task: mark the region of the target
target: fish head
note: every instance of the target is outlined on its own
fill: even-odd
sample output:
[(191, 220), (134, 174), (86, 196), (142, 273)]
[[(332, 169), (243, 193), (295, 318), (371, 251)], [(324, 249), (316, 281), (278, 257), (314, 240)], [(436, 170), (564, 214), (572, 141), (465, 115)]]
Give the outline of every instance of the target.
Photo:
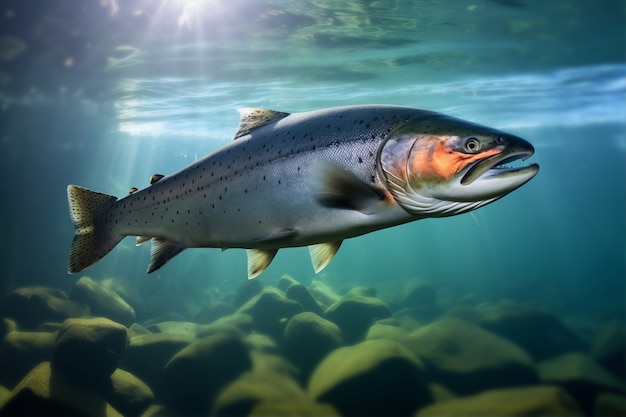
[(428, 217), (447, 216), (472, 210), (499, 199), (529, 181), (537, 174), (539, 166), (535, 164), (516, 166), (510, 164), (528, 159), (535, 151), (530, 143), (519, 137), (493, 129), (436, 113), (430, 113), (407, 122), (390, 132), (379, 154), (379, 166), (386, 181), (388, 189), (398, 204), (411, 214)]

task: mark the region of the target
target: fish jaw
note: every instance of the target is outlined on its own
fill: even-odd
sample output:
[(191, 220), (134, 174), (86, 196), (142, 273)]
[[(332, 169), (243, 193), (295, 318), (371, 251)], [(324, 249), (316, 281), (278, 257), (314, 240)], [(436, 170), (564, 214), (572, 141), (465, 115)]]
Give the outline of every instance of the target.
[(540, 168), (536, 163), (520, 167), (506, 166), (514, 161), (529, 159), (534, 153), (534, 147), (524, 139), (489, 128), (455, 119), (443, 119), (443, 127), (424, 129), (423, 123), (405, 126), (389, 138), (382, 148), (380, 156), (380, 166), (390, 191), (398, 204), (413, 215), (424, 217), (448, 216), (469, 211), (493, 202), (518, 188), (532, 179)]

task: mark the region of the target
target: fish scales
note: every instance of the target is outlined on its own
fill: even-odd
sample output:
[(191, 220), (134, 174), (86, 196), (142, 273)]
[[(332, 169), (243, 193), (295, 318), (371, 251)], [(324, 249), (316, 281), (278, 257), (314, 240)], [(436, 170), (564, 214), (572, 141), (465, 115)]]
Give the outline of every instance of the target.
[[(189, 247), (252, 247), (252, 241), (262, 239), (288, 227), (305, 231), (309, 230), (305, 222), (313, 223), (315, 234), (300, 233), (295, 239), (289, 239), (291, 245), (307, 245), (326, 237), (325, 229), (332, 231), (347, 221), (346, 214), (320, 205), (311, 191), (310, 172), (312, 162), (319, 159), (327, 160), (349, 169), (359, 178), (366, 182), (379, 183), (380, 179), (376, 170), (376, 159), (378, 148), (388, 131), (401, 121), (396, 113), (375, 111), (350, 117), (350, 111), (323, 112), (306, 119), (296, 113), (275, 123), (260, 128), (251, 135), (234, 141), (218, 152), (209, 155), (184, 170), (164, 178), (152, 186), (132, 194), (118, 201), (112, 211), (109, 220), (121, 225), (121, 234), (161, 236)], [(255, 245), (261, 247), (277, 247), (285, 242), (264, 242)], [(365, 214), (351, 213), (357, 219)]]
[[(314, 249), (315, 256), (332, 257), (343, 239), (425, 217), (445, 216), (471, 210), (499, 198), (532, 178), (537, 171), (537, 166), (504, 170), (498, 168), (498, 155), (511, 160), (528, 157), (533, 152), (532, 146), (523, 140), (496, 130), (432, 112), (405, 107), (372, 105), (368, 106), (351, 106), (291, 114), (255, 109), (242, 113), (242, 122), (235, 140), (174, 174), (156, 177), (154, 183), (121, 199), (73, 186), (68, 187), (71, 213), (77, 232), (70, 256), (70, 273), (109, 252), (123, 236), (140, 236), (142, 241), (153, 238), (153, 271), (185, 248), (204, 247), (258, 249), (265, 268), (278, 248), (332, 243), (334, 249), (322, 256)], [(441, 177), (418, 183), (425, 173), (411, 171), (416, 160), (422, 161), (424, 172), (451, 171)], [(81, 207), (81, 196), (89, 193), (99, 194), (97, 210)], [(448, 199), (442, 200), (421, 191), (427, 187), (433, 187), (433, 192), (464, 195), (460, 200)], [(84, 256), (85, 247), (98, 243), (97, 255)], [(471, 201), (465, 201), (477, 185), (483, 188)], [(463, 178), (474, 180), (462, 188), (457, 183)], [(466, 146), (479, 146), (485, 149), (479, 153)], [(318, 267), (331, 259), (313, 260)], [(482, 180), (489, 173), (492, 181)], [(503, 188), (491, 190), (496, 183)], [(456, 182), (448, 185), (451, 176)]]

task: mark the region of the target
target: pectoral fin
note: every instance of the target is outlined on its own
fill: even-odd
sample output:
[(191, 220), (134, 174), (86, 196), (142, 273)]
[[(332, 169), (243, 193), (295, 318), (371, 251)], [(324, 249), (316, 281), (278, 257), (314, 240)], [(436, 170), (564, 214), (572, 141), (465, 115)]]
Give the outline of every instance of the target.
[(186, 247), (176, 242), (172, 242), (161, 238), (153, 238), (151, 245), (151, 258), (147, 273), (151, 273), (157, 270), (174, 257), (183, 251)]
[(267, 268), (274, 258), (278, 250), (279, 249), (246, 249), (247, 258), (248, 264), (248, 279), (252, 279), (259, 275), (263, 270)]
[(338, 241), (336, 242), (323, 243), (309, 246), (309, 251), (312, 263), (316, 274), (320, 272), (325, 268), (335, 255), (341, 245), (342, 241)]
[(366, 214), (372, 214), (379, 208), (380, 202), (385, 199), (385, 195), (383, 191), (366, 183), (350, 172), (334, 164), (327, 162), (316, 162), (312, 169), (313, 175), (313, 187), (316, 198), (323, 206), (343, 209), (356, 210)]

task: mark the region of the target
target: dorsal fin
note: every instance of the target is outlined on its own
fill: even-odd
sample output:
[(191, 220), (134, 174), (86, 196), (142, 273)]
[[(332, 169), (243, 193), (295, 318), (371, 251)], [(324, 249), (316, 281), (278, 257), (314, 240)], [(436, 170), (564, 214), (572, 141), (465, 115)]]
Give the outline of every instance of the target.
[(129, 195), (134, 193), (139, 190), (138, 189), (137, 187), (131, 187), (129, 191)]
[(286, 117), (290, 114), (289, 113), (281, 112), (268, 109), (256, 108), (239, 108), (238, 111), (240, 115), (240, 119), (239, 126), (234, 138), (237, 139), (248, 134), (253, 130)]
[(161, 174), (155, 174), (151, 176), (150, 181), (150, 185), (151, 185), (157, 182), (163, 178), (165, 176)]

